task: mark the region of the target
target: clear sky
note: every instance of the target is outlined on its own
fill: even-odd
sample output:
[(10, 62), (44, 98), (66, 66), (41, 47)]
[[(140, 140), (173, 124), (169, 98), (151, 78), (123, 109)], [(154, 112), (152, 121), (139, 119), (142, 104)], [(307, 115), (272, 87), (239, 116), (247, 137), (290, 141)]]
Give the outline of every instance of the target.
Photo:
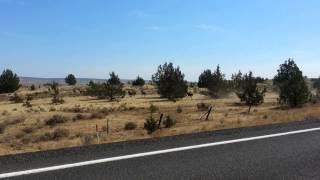
[(111, 0), (0, 0), (0, 69), (10, 68), (22, 76), (45, 77), (64, 77), (68, 73), (73, 73), (78, 77), (107, 78), (109, 71), (115, 71), (122, 79), (132, 79), (138, 75), (150, 80), (151, 74), (155, 72), (158, 65), (168, 61), (180, 66), (188, 80), (197, 80), (198, 76), (203, 70), (208, 68), (213, 69), (218, 63), (228, 76), (240, 69), (244, 71), (252, 70), (254, 74), (266, 77), (273, 77), (279, 64), (292, 56), (308, 77), (316, 77), (320, 75), (320, 0), (314, 0)]

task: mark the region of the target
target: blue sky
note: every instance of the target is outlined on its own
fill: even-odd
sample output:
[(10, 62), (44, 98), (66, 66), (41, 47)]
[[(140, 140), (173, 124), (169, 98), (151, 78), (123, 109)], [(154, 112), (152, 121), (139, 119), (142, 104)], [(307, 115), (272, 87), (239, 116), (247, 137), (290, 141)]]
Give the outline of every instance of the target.
[(131, 79), (139, 75), (147, 79), (155, 72), (158, 65), (168, 61), (180, 66), (188, 80), (197, 80), (198, 76), (203, 70), (208, 68), (213, 69), (218, 63), (228, 76), (240, 69), (244, 71), (252, 70), (257, 75), (268, 77), (273, 77), (279, 64), (292, 56), (308, 77), (316, 77), (320, 75), (320, 63), (319, 59), (320, 51), (320, 1), (316, 0), (200, 0), (55, 0), (0, 0), (0, 69), (10, 68), (22, 76), (45, 77), (63, 77), (68, 73), (74, 73), (77, 77), (107, 78), (109, 71), (115, 71), (121, 78)]

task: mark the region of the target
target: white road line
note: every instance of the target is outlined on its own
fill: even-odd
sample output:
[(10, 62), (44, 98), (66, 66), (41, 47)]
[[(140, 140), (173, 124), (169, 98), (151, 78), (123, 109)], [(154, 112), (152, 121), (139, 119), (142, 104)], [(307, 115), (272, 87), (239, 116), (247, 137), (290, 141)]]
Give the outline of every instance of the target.
[(298, 134), (305, 133), (309, 132), (320, 131), (320, 127), (316, 128), (301, 130), (287, 132), (267, 135), (238, 139), (218, 142), (189, 146), (169, 149), (149, 152), (134, 154), (121, 156), (102, 159), (95, 160), (69, 164), (55, 166), (42, 168), (28, 170), (15, 172), (0, 174), (0, 179), (20, 176), (34, 174), (42, 173), (45, 172), (61, 170), (71, 168), (91, 165), (110, 162), (123, 160), (136, 158), (156, 155), (169, 153), (203, 148), (216, 146), (236, 143), (243, 142), (258, 140), (277, 137)]

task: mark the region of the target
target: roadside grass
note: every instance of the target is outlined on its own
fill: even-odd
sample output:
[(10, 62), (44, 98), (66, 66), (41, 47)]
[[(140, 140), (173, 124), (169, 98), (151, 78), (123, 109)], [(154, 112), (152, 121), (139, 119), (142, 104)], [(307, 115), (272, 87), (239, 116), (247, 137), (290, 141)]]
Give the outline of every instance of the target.
[[(51, 96), (35, 98), (32, 102), (34, 109), (32, 110), (26, 108), (19, 104), (15, 104), (4, 100), (0, 102), (0, 110), (1, 114), (0, 119), (0, 155), (30, 152), (94, 144), (98, 143), (96, 132), (97, 126), (100, 134), (100, 143), (107, 143), (138, 139), (168, 136), (190, 133), (251, 126), (306, 120), (320, 117), (320, 108), (319, 104), (310, 104), (302, 108), (286, 110), (277, 109), (277, 95), (273, 93), (268, 93), (265, 99), (265, 103), (260, 106), (254, 108), (251, 114), (246, 113), (247, 107), (240, 104), (238, 98), (234, 95), (218, 99), (213, 99), (200, 94), (194, 94), (193, 98), (185, 98), (175, 102), (162, 100), (156, 93), (156, 90), (151, 86), (146, 86), (147, 95), (142, 95), (138, 94), (131, 97), (126, 97), (119, 102), (111, 102), (86, 96), (68, 96), (64, 97), (65, 103), (61, 105), (51, 105)], [(145, 119), (149, 117), (152, 112), (154, 118), (158, 121), (162, 112), (164, 115), (164, 120), (162, 124), (162, 129), (150, 134), (144, 128)], [(200, 118), (211, 105), (213, 110), (208, 121), (200, 120)], [(61, 94), (70, 94), (72, 90), (63, 86)], [(22, 89), (19, 94), (24, 95), (30, 93), (30, 91)], [(40, 89), (32, 93), (45, 91), (45, 89)], [(167, 115), (172, 119), (167, 122), (166, 119)], [(109, 131), (107, 131), (107, 123), (109, 123)]]

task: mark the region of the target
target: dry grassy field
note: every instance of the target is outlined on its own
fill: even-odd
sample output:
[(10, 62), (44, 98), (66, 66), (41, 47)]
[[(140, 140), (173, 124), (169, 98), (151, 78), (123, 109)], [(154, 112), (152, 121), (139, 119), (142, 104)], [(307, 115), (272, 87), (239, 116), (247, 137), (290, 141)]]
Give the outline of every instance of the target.
[[(277, 99), (277, 94), (273, 93), (267, 93), (264, 104), (253, 108), (250, 114), (246, 113), (249, 107), (239, 104), (239, 100), (233, 93), (223, 98), (215, 99), (202, 95), (196, 89), (193, 97), (186, 97), (178, 101), (174, 102), (159, 98), (154, 87), (150, 85), (143, 87), (147, 94), (142, 96), (137, 88), (137, 95), (131, 97), (127, 96), (117, 102), (110, 102), (106, 100), (99, 100), (93, 97), (80, 95), (78, 91), (82, 87), (62, 87), (61, 92), (66, 103), (59, 105), (55, 105), (51, 103), (51, 97), (46, 87), (32, 91), (25, 89), (18, 90), (18, 94), (22, 96), (28, 94), (32, 94), (34, 98), (31, 102), (32, 107), (26, 107), (19, 103), (13, 103), (8, 100), (8, 95), (3, 95), (0, 99), (0, 155), (12, 154), (70, 147), (102, 143), (107, 143), (137, 139), (150, 138), (182, 134), (231, 128), (252, 126), (268, 124), (303, 120), (307, 118), (320, 117), (320, 106), (317, 104), (310, 104), (298, 109), (282, 110), (278, 108)], [(159, 110), (152, 115), (158, 120), (162, 112), (165, 116), (169, 115), (178, 122), (171, 128), (163, 128), (150, 135), (147, 132), (143, 127), (146, 118), (150, 117), (150, 106), (151, 104)], [(213, 106), (213, 111), (208, 120), (200, 119), (208, 106)], [(125, 128), (130, 121), (134, 126)], [(198, 108), (199, 104), (204, 105), (204, 108)], [(98, 127), (98, 133), (95, 131)], [(138, 127), (134, 127), (135, 123)]]

